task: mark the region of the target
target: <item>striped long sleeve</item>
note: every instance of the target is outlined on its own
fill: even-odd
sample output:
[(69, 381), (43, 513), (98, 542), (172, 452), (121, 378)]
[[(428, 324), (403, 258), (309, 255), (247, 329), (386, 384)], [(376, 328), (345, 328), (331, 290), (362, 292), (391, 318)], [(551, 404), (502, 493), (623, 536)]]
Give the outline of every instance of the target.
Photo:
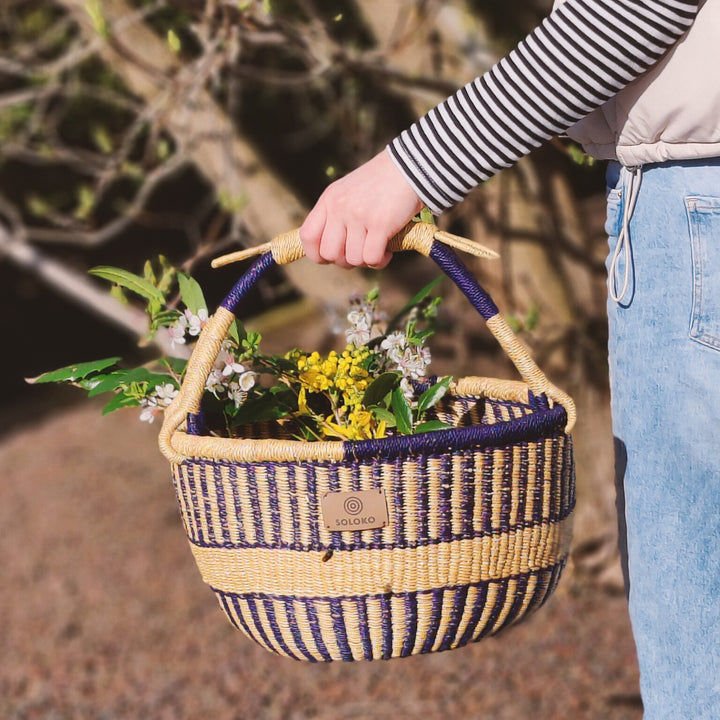
[(659, 60), (691, 25), (698, 10), (698, 0), (566, 0), (514, 49), (486, 73), (472, 81), (429, 112), (387, 145), (393, 160), (422, 200), (437, 214), (458, 203), (474, 187), (517, 160), (554, 135), (560, 134), (606, 101)]

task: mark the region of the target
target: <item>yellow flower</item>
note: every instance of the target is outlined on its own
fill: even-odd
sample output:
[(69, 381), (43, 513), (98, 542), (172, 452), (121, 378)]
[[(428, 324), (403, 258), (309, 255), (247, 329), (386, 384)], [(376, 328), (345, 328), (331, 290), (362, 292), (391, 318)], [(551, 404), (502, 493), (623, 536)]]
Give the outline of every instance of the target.
[(302, 386), (313, 392), (322, 392), (329, 389), (332, 385), (332, 380), (317, 370), (312, 369), (304, 372), (301, 372), (299, 378), (301, 382)]
[(301, 414), (308, 414), (308, 410), (306, 398), (306, 391), (304, 387), (301, 387), (298, 394), (298, 409)]
[(332, 412), (322, 424), (322, 434), (326, 437), (336, 437), (345, 440), (360, 440), (385, 437), (387, 424), (377, 422), (374, 417), (362, 404), (363, 396), (373, 378), (364, 366), (372, 351), (365, 346), (357, 347), (348, 344), (341, 353), (332, 350), (325, 358), (317, 351), (307, 354), (297, 350), (293, 351), (286, 356), (298, 369), (297, 377), (300, 387), (298, 393), (298, 406), (300, 414), (313, 414), (307, 403), (307, 393), (323, 393), (329, 399)]

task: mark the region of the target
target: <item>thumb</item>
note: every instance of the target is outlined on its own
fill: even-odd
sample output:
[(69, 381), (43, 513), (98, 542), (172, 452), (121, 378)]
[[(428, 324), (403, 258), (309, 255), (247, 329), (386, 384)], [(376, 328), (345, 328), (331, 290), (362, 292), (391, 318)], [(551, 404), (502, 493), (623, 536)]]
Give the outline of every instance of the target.
[(319, 249), (327, 217), (325, 206), (321, 198), (316, 204), (305, 219), (299, 230), (299, 234), (306, 256), (314, 262), (319, 263), (326, 262), (321, 258)]

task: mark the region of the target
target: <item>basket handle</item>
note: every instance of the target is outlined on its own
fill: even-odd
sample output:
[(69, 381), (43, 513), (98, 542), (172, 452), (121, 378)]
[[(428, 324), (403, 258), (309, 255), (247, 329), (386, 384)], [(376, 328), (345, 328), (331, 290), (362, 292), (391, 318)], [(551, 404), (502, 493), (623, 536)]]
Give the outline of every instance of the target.
[[(534, 395), (544, 395), (565, 408), (567, 415), (566, 431), (570, 432), (576, 422), (575, 404), (569, 396), (550, 382), (499, 312), (495, 303), (453, 251), (452, 247), (486, 258), (497, 257), (496, 253), (472, 241), (438, 230), (434, 225), (414, 222), (409, 224), (389, 241), (388, 248), (391, 252), (413, 249), (433, 259), (466, 296), (481, 316)], [(298, 229), (274, 238), (269, 243), (218, 258), (213, 263), (213, 268), (260, 254), (259, 258), (238, 281), (202, 330), (189, 361), (181, 390), (166, 411), (159, 437), (160, 446), (164, 453), (174, 454), (171, 444), (172, 434), (186, 422), (190, 431), (200, 409), (205, 385), (231, 324), (235, 318), (235, 311), (240, 302), (263, 274), (276, 264), (286, 264), (305, 256)]]
[[(494, 251), (468, 239), (438, 229), (435, 225), (422, 222), (410, 222), (388, 241), (387, 249), (391, 252), (414, 250), (428, 257), (435, 241), (476, 256), (487, 259), (496, 259), (500, 256)], [(225, 255), (214, 259), (211, 264), (213, 269), (269, 252), (278, 265), (288, 264), (305, 256), (298, 228), (280, 235), (263, 244)]]

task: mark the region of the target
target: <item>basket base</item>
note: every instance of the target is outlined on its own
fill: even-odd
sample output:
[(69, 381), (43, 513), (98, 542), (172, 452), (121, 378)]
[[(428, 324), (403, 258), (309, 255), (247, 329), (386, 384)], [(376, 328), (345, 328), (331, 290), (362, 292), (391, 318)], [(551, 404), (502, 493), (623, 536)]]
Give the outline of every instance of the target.
[(299, 660), (317, 662), (387, 659), (454, 649), (496, 633), (540, 607), (554, 591), (565, 564), (565, 558), (553, 566), (514, 577), (422, 592), (339, 598), (272, 597), (265, 595), (240, 595), (214, 590), (222, 608), (231, 623), (266, 649), (277, 654)]

